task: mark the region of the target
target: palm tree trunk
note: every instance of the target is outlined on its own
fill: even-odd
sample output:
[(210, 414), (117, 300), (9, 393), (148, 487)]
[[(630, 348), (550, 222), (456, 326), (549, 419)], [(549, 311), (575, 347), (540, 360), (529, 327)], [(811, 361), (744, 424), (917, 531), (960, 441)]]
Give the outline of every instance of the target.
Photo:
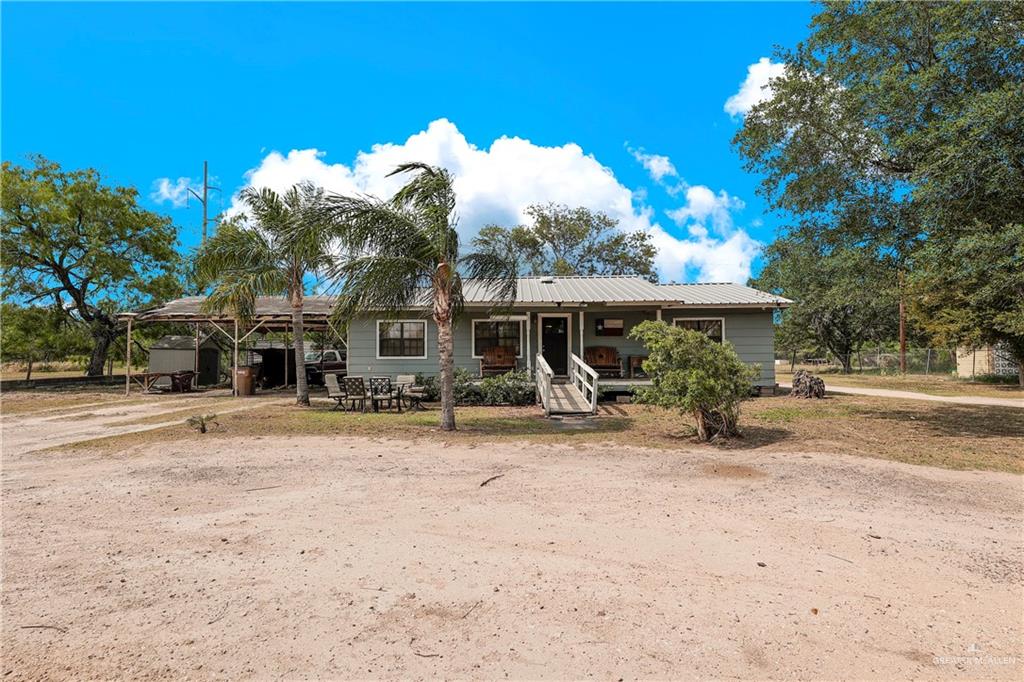
[(438, 346), (440, 379), (441, 422), (440, 426), (442, 430), (451, 431), (456, 429), (454, 403), (454, 369), (452, 323), (450, 317), (442, 318), (434, 317), (438, 330)]
[[(295, 350), (296, 404), (302, 406), (309, 406), (309, 392), (305, 368), (304, 334), (303, 319), (303, 293), (300, 285), (294, 288), (291, 297), (293, 334)], [(287, 347), (286, 349), (286, 363), (287, 361)]]

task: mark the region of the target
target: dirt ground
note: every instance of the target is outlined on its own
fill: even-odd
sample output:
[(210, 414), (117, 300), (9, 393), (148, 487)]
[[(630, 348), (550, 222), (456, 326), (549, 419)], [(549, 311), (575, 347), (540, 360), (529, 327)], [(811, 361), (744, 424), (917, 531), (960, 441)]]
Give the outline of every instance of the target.
[(4, 679), (77, 678), (635, 678), (1020, 678), (1024, 672), (1024, 486), (1016, 473), (947, 470), (821, 452), (669, 450), (587, 442), (572, 444), (502, 441), (491, 444), (341, 436), (242, 437), (140, 442), (116, 452), (82, 449), (33, 451), (5, 444), (3, 458), (3, 593), (2, 668)]

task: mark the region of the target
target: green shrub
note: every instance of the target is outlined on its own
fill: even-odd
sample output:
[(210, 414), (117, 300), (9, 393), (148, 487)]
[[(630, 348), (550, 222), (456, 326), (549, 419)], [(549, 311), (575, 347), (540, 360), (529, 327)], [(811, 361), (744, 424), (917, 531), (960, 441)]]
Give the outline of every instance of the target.
[[(516, 371), (480, 380), (472, 373), (463, 368), (455, 368), (453, 391), (456, 405), (497, 405), (501, 404), (524, 405), (532, 404), (535, 396), (535, 388), (528, 372)], [(424, 388), (424, 400), (430, 402), (438, 400), (440, 395), (440, 380), (438, 375), (429, 375), (417, 374), (416, 383)]]
[(701, 332), (670, 326), (664, 322), (646, 321), (633, 328), (630, 336), (643, 342), (648, 350), (648, 359), (643, 362), (643, 368), (652, 381), (652, 386), (636, 390), (637, 401), (691, 414), (696, 421), (698, 438), (706, 442), (716, 437), (737, 435), (740, 403), (751, 396), (753, 381), (760, 369), (749, 367), (741, 361), (729, 343), (717, 343)]
[(528, 405), (534, 403), (536, 389), (529, 372), (517, 370), (486, 378), (482, 380), (480, 386), (483, 404), (490, 405), (508, 404), (517, 405)]

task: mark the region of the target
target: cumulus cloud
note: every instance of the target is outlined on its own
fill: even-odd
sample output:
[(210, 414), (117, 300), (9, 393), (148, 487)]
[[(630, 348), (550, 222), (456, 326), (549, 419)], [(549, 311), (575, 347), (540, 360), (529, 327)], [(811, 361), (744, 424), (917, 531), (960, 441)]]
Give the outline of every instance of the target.
[(724, 189), (716, 193), (708, 187), (703, 185), (687, 186), (685, 193), (686, 204), (678, 208), (666, 211), (666, 213), (677, 225), (684, 226), (690, 223), (704, 224), (709, 221), (722, 233), (729, 231), (733, 227), (732, 212), (742, 210), (745, 206), (744, 202), (737, 197), (729, 195)]
[(175, 209), (186, 205), (190, 188), (196, 191), (201, 191), (201, 186), (194, 185), (189, 177), (179, 177), (176, 181), (164, 176), (154, 181), (150, 198), (157, 203), (169, 202)]
[(785, 71), (785, 64), (774, 62), (768, 57), (762, 57), (755, 63), (748, 66), (747, 75), (737, 92), (725, 101), (724, 110), (732, 116), (744, 116), (757, 104), (772, 97), (772, 90), (769, 83), (771, 79), (782, 76)]
[[(488, 224), (515, 225), (529, 221), (524, 209), (535, 203), (557, 202), (604, 212), (618, 220), (622, 230), (648, 232), (659, 249), (657, 264), (662, 279), (684, 281), (691, 272), (704, 282), (724, 278), (743, 283), (749, 275), (750, 260), (733, 234), (676, 237), (654, 219), (655, 211), (646, 204), (645, 195), (621, 184), (612, 171), (575, 143), (544, 147), (519, 137), (504, 136), (492, 141), (488, 147), (479, 147), (468, 141), (452, 122), (440, 118), (404, 141), (375, 144), (367, 151), (359, 152), (351, 163), (330, 163), (324, 150), (308, 149), (270, 152), (246, 176), (246, 185), (284, 191), (297, 182), (309, 180), (331, 191), (346, 194), (368, 194), (388, 198), (406, 181), (401, 177), (386, 177), (400, 163), (417, 161), (446, 167), (454, 176), (460, 234), (467, 240)], [(693, 223), (714, 215), (693, 204), (693, 218), (678, 224)], [(668, 179), (669, 158), (661, 157), (652, 167)], [(236, 193), (228, 214), (242, 210)]]
[(667, 178), (674, 178), (678, 177), (678, 172), (668, 156), (647, 153), (643, 148), (635, 149), (627, 145), (627, 149), (632, 156), (645, 168), (653, 180), (660, 184)]

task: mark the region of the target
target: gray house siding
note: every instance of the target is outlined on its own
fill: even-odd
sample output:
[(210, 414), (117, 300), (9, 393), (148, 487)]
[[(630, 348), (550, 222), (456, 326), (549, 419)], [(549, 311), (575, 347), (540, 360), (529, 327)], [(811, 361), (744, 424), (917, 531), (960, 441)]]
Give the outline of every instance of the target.
[[(426, 324), (426, 358), (377, 358), (377, 321), (391, 318), (366, 316), (354, 320), (349, 327), (348, 352), (348, 373), (355, 376), (395, 376), (399, 374), (434, 374), (438, 373), (437, 330), (433, 322), (411, 312), (392, 319), (423, 320)], [(732, 343), (743, 362), (761, 365), (760, 385), (775, 384), (774, 361), (774, 337), (771, 311), (726, 309), (664, 309), (661, 318), (670, 324), (677, 318), (713, 317), (725, 319), (725, 339)], [(583, 309), (583, 346), (610, 346), (617, 349), (625, 367), (628, 356), (646, 354), (642, 344), (628, 337), (631, 329), (642, 321), (656, 319), (657, 314), (654, 308), (631, 308), (623, 306), (589, 306)], [(523, 357), (519, 359), (519, 366), (526, 369), (530, 356), (538, 351), (539, 314), (566, 314), (570, 316), (571, 351), (580, 356), (580, 308), (563, 307), (529, 311), (529, 340), (526, 339), (527, 324), (523, 322)], [(454, 324), (454, 365), (475, 374), (479, 373), (479, 359), (472, 357), (472, 320), (485, 320), (491, 317), (486, 311), (468, 311)], [(623, 319), (623, 336), (597, 336), (596, 321), (601, 318)], [(528, 315), (517, 311), (517, 315)]]
[(671, 324), (675, 319), (692, 318), (724, 318), (724, 339), (732, 344), (741, 360), (749, 364), (761, 364), (761, 373), (758, 385), (775, 385), (774, 356), (774, 330), (771, 311), (723, 309), (698, 309), (686, 310), (671, 309), (663, 311), (663, 320)]

